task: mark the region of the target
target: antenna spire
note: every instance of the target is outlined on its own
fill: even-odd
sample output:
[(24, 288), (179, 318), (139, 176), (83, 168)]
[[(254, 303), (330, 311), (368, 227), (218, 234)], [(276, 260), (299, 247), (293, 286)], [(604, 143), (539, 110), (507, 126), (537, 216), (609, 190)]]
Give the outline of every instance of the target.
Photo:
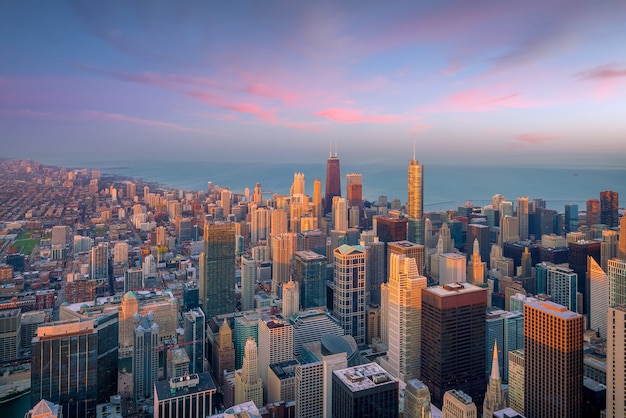
[(332, 157), (332, 143), (330, 143), (329, 146), (329, 157)]

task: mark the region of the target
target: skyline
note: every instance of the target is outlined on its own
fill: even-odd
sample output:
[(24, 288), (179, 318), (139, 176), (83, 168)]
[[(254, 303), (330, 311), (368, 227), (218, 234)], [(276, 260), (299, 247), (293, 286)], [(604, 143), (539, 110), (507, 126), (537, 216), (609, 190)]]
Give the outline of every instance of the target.
[(492, 1), (433, 3), (396, 2), (391, 5), (319, 2), (304, 4), (278, 2), (223, 4), (198, 2), (149, 4), (116, 2), (102, 3), (67, 2), (38, 4), (36, 10), (27, 2), (8, 1), (0, 5), (0, 33), (10, 41), (0, 44), (4, 64), (0, 70), (0, 113), (5, 157), (39, 159), (98, 157), (113, 160), (131, 155), (138, 159), (189, 159), (215, 161), (253, 161), (263, 158), (308, 162), (324, 159), (330, 143), (341, 154), (371, 162), (405, 160), (416, 142), (418, 160), (423, 163), (490, 162), (532, 165), (552, 163), (558, 156), (558, 164), (619, 165), (626, 155), (626, 125), (620, 111), (626, 103), (626, 48), (623, 20), (626, 4), (614, 1), (601, 7), (581, 1), (530, 2), (511, 4)]

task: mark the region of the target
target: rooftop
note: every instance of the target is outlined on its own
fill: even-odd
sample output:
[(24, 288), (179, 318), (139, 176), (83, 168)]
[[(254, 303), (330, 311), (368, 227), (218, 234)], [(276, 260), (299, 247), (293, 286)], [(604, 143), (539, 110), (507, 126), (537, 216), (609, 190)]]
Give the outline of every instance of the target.
[(343, 382), (352, 392), (356, 392), (376, 387), (382, 385), (393, 383), (397, 384), (398, 380), (388, 373), (379, 365), (375, 363), (368, 363), (368, 364), (356, 366), (336, 371), (332, 373)]
[(559, 304), (549, 301), (527, 301), (525, 306), (537, 309), (558, 317), (564, 319), (570, 319), (582, 316), (581, 315), (569, 310), (565, 307)]
[(199, 374), (194, 374), (168, 380), (155, 382), (155, 388), (159, 402), (160, 401), (181, 396), (209, 391), (216, 392), (216, 387), (209, 373), (201, 373)]
[[(479, 292), (484, 291), (484, 289), (473, 284), (465, 282), (460, 282), (458, 283), (452, 283), (438, 286), (434, 286), (426, 288), (426, 290), (435, 294), (439, 296), (448, 296), (458, 294), (462, 294), (474, 292)], [(463, 257), (465, 260), (465, 256), (460, 256)]]

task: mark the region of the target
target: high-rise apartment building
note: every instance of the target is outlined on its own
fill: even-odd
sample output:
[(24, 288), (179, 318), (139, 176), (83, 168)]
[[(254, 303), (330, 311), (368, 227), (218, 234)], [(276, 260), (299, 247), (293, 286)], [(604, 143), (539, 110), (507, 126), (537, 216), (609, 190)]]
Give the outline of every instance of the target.
[(295, 365), (295, 389), (296, 411), (296, 416), (300, 418), (314, 418), (324, 416), (324, 404), (323, 400), (324, 388), (324, 378), (323, 374), (324, 370), (323, 363), (320, 361), (316, 362)]
[(381, 242), (403, 241), (407, 240), (407, 219), (403, 218), (397, 218), (386, 216), (377, 216), (374, 221), (376, 226), (376, 234)]
[(573, 203), (569, 203), (565, 205), (564, 230), (564, 232), (567, 233), (577, 231), (579, 226), (578, 221), (578, 205)]
[(529, 206), (528, 197), (518, 197), (517, 202), (517, 211), (516, 216), (519, 222), (519, 238), (522, 240), (527, 240), (529, 237)]
[(133, 362), (133, 381), (134, 397), (136, 402), (153, 397), (153, 384), (158, 381), (159, 363), (158, 352), (159, 344), (159, 326), (154, 320), (154, 315), (151, 313), (146, 316), (140, 318), (138, 323), (135, 327), (135, 334)]
[(271, 209), (264, 207), (256, 207), (251, 210), (250, 218), (251, 220), (250, 228), (251, 238), (251, 244), (255, 244), (261, 241), (266, 241), (270, 239), (271, 225)]
[(626, 260), (614, 259), (608, 261), (608, 272), (607, 272), (609, 284), (609, 306), (620, 306), (626, 304)]
[(606, 272), (609, 269), (605, 270), (597, 263), (593, 257), (588, 257), (589, 266), (590, 298), (590, 307), (588, 328), (599, 332), (602, 338), (606, 338), (607, 326), (607, 313), (609, 306), (609, 294), (610, 288), (608, 276)]
[(600, 224), (601, 220), (601, 205), (599, 199), (588, 199), (586, 205), (586, 223), (587, 227), (591, 227), (593, 225)]
[(608, 317), (606, 351), (607, 355), (606, 362), (606, 418), (617, 418), (626, 416), (626, 309), (626, 305), (622, 305), (617, 306), (613, 306), (608, 309)]
[(415, 260), (419, 275), (424, 275), (425, 259), (425, 245), (416, 244), (407, 240), (402, 241), (390, 242), (387, 243), (387, 251), (390, 258), (392, 254), (401, 254), (414, 259)]
[(190, 373), (203, 373), (204, 369), (204, 358), (206, 334), (205, 329), (205, 315), (201, 308), (195, 308), (188, 311), (183, 314), (183, 323), (185, 347), (190, 361)]
[(341, 196), (341, 184), (340, 165), (340, 161), (336, 153), (332, 156), (332, 151), (327, 161), (326, 172), (326, 187), (324, 205), (324, 215), (332, 211), (333, 197), (337, 196)]
[(546, 276), (547, 294), (550, 295), (553, 302), (564, 306), (568, 309), (574, 312), (578, 312), (577, 303), (577, 287), (578, 275), (572, 270), (563, 266), (553, 265), (546, 265)]
[(443, 397), (445, 392), (452, 389), (462, 390), (473, 398), (477, 405), (482, 406), (486, 385), (484, 345), (485, 341), (485, 329), (486, 289), (464, 282), (422, 289), (422, 334), (421, 379), (428, 387), (431, 393), (433, 404), (439, 408), (443, 406)]
[(618, 236), (616, 231), (610, 230), (602, 230), (601, 252), (600, 250), (601, 261), (600, 265), (605, 272), (608, 268), (608, 260), (610, 260), (618, 257), (619, 252), (618, 245)]
[(424, 226), (423, 203), (423, 165), (419, 164), (414, 155), (408, 167), (408, 194), (407, 211), (409, 219), (408, 226), (408, 240), (417, 244), (424, 245)]
[(333, 229), (338, 230), (347, 230), (349, 225), (348, 222), (348, 204), (347, 200), (341, 197), (334, 197), (332, 206), (333, 224)]
[(323, 211), (324, 211), (323, 207), (322, 194), (322, 183), (320, 179), (316, 178), (313, 184), (313, 199), (314, 215), (318, 222), (318, 226), (321, 221), (321, 219), (324, 215)]
[(497, 356), (500, 375), (504, 382), (508, 382), (509, 377), (508, 356), (509, 352), (518, 349), (523, 349), (524, 339), (524, 322), (523, 311), (512, 312), (497, 310), (488, 313), (486, 317), (486, 340), (485, 359), (487, 367), (486, 372), (488, 376), (493, 372), (491, 368), (493, 364), (492, 360), (494, 355), (494, 342), (497, 349), (501, 355)]
[(291, 270), (291, 263), (293, 256), (297, 249), (297, 235), (294, 233), (286, 233), (271, 237), (272, 265), (272, 291), (275, 295), (279, 295), (280, 287), (289, 281)]
[(561, 305), (547, 301), (528, 301), (524, 306), (525, 362), (525, 376), (524, 411), (527, 418), (564, 417), (582, 417), (583, 389), (583, 317)]
[(65, 225), (58, 225), (52, 227), (51, 232), (51, 245), (61, 245), (65, 246), (65, 245), (69, 244), (71, 236), (72, 231), (70, 227)]
[(300, 295), (299, 282), (291, 280), (286, 283), (282, 285), (282, 316), (285, 318), (289, 318), (295, 313), (299, 311), (300, 307)]
[(20, 354), (21, 348), (21, 308), (13, 309), (0, 311), (0, 351), (1, 353), (0, 358), (2, 362), (11, 362), (16, 360)]
[(202, 255), (200, 268), (201, 272), (200, 291), (204, 309), (208, 318), (227, 313), (232, 313), (235, 309), (235, 227), (233, 223), (217, 222), (207, 219), (204, 226), (204, 251)]
[(414, 379), (420, 378), (421, 362), (421, 341), (422, 291), (427, 285), (427, 278), (419, 274), (415, 260), (404, 255), (390, 254), (389, 272), (388, 321), (386, 325), (389, 341), (387, 355), (387, 370), (393, 375), (404, 382)]
[(618, 225), (618, 218), (619, 196), (618, 192), (610, 191), (612, 190), (607, 190), (600, 193), (600, 222), (606, 225), (610, 228), (617, 227)]
[(258, 408), (264, 406), (263, 399), (263, 382), (259, 374), (258, 361), (258, 355), (257, 344), (253, 338), (249, 338), (246, 342), (242, 368), (235, 373), (235, 404), (240, 404), (249, 401), (253, 401)]
[(333, 306), (333, 315), (337, 318), (348, 335), (352, 335), (358, 344), (365, 344), (365, 308), (366, 262), (366, 250), (359, 245), (351, 246), (344, 244), (334, 250), (334, 283)]
[(398, 397), (399, 381), (375, 363), (369, 363), (332, 372), (332, 417), (337, 418), (368, 417), (391, 418), (398, 417)]
[(509, 406), (520, 413), (524, 415), (524, 394), (525, 390), (524, 386), (525, 364), (524, 350), (514, 350), (508, 353), (509, 359)]
[(291, 360), (293, 359), (293, 348), (294, 342), (293, 327), (286, 321), (277, 317), (267, 317), (258, 320), (258, 348), (259, 352), (258, 361), (259, 373), (263, 382), (264, 399), (267, 397), (268, 377), (268, 368), (270, 364)]
[(98, 246), (94, 247), (90, 250), (90, 261), (89, 265), (90, 269), (90, 279), (108, 279), (108, 243), (99, 243)]

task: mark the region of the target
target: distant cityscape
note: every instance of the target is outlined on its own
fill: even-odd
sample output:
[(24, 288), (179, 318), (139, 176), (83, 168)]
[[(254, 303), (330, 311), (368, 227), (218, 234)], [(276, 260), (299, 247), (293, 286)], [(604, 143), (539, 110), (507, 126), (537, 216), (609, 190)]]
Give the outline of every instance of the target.
[(626, 218), (617, 191), (599, 189), (582, 207), (573, 202), (549, 209), (542, 198), (495, 193), (488, 205), (465, 204), (449, 210), (424, 211), (424, 177), (429, 168), (414, 157), (406, 160), (406, 198), (365, 200), (362, 173), (342, 173), (339, 155), (332, 150), (326, 161), (326, 177), (313, 179), (312, 195), (308, 196), (304, 172), (294, 171), (288, 195), (265, 191), (261, 181), (239, 193), (208, 181), (206, 190), (185, 190), (93, 169), (49, 166), (30, 160), (0, 160), (0, 402), (11, 416), (30, 418), (107, 417), (244, 417), (346, 418), (350, 417), (465, 418), (626, 417)]

